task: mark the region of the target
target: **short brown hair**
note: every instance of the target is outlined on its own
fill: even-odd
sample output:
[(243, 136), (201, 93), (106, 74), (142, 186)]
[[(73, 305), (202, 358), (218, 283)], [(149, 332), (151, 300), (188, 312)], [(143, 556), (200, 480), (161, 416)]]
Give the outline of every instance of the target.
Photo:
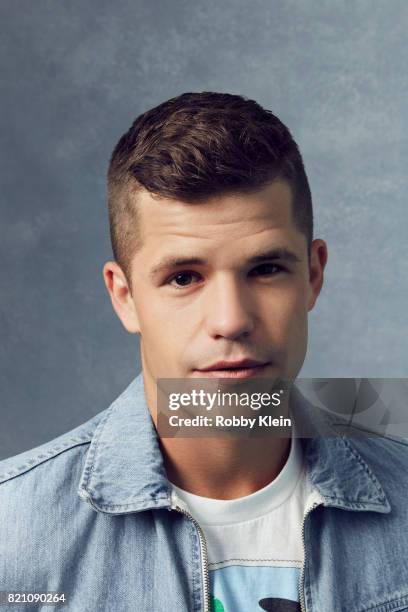
[(263, 108), (256, 102), (239, 95), (211, 92), (183, 93), (138, 116), (128, 131), (121, 137), (112, 154), (108, 171), (108, 199), (110, 230), (113, 255), (130, 283), (130, 261), (140, 245), (137, 218), (137, 191), (143, 188), (154, 195), (176, 199), (193, 204), (217, 195), (253, 191), (278, 178), (285, 179), (292, 188), (294, 221), (306, 237), (309, 251), (313, 235), (313, 218), (311, 194), (299, 149), (286, 126), (270, 111)]

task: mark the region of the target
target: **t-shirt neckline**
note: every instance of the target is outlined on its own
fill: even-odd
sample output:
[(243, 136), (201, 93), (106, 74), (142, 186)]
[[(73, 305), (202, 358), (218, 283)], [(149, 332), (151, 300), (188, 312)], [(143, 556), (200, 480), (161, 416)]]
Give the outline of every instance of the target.
[(300, 441), (292, 432), (291, 445), (288, 458), (284, 466), (276, 478), (259, 490), (249, 495), (231, 500), (220, 500), (199, 496), (186, 491), (171, 483), (173, 501), (184, 506), (201, 525), (224, 525), (237, 523), (261, 517), (279, 506), (291, 496), (299, 480), (303, 465), (303, 459)]

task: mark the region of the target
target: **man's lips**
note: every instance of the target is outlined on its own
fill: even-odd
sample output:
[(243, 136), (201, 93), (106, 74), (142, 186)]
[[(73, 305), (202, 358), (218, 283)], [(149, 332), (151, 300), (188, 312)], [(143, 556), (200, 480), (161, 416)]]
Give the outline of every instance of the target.
[(269, 362), (262, 362), (247, 359), (233, 362), (223, 361), (218, 362), (207, 367), (196, 371), (198, 376), (205, 378), (207, 377), (212, 378), (247, 378), (254, 377), (262, 373), (262, 372), (269, 364)]

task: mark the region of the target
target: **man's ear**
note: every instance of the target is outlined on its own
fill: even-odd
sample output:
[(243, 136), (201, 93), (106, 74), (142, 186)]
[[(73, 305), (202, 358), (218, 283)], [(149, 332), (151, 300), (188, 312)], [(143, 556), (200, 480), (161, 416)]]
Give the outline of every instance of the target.
[(313, 308), (322, 288), (324, 275), (324, 271), (327, 261), (328, 255), (327, 250), (327, 246), (324, 240), (318, 239), (314, 239), (311, 245), (309, 268), (309, 278), (310, 292), (308, 304), (308, 308), (309, 312)]
[(105, 284), (111, 299), (113, 308), (126, 330), (130, 333), (139, 333), (140, 329), (138, 317), (129, 286), (123, 271), (117, 263), (113, 261), (107, 261), (103, 268), (103, 275)]

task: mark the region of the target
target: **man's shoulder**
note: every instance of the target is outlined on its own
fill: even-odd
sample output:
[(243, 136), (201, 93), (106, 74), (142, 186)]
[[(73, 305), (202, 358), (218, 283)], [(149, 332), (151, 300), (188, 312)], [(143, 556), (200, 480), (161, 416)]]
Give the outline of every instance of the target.
[(381, 433), (358, 428), (352, 428), (351, 433), (349, 438), (353, 445), (361, 454), (366, 455), (373, 459), (376, 457), (381, 464), (384, 456), (398, 458), (403, 462), (408, 462), (408, 438), (404, 437), (399, 437), (389, 433), (379, 434)]
[(44, 591), (51, 590), (44, 585), (59, 584), (64, 578), (64, 568), (76, 564), (83, 548), (83, 535), (96, 514), (89, 505), (83, 502), (79, 495), (79, 486), (90, 446), (97, 433), (97, 429), (107, 409), (77, 427), (46, 443), (0, 462), (0, 574), (6, 589), (11, 590)]
[(104, 416), (108, 409), (106, 409), (97, 414), (92, 418), (73, 429), (43, 444), (1, 461), (0, 462), (0, 493), (5, 483), (14, 480), (34, 476), (39, 467), (43, 477), (43, 470), (52, 470), (55, 468), (54, 463), (57, 462), (61, 467), (65, 462), (71, 463), (73, 459), (73, 455), (78, 458), (82, 456), (87, 450), (99, 423)]

